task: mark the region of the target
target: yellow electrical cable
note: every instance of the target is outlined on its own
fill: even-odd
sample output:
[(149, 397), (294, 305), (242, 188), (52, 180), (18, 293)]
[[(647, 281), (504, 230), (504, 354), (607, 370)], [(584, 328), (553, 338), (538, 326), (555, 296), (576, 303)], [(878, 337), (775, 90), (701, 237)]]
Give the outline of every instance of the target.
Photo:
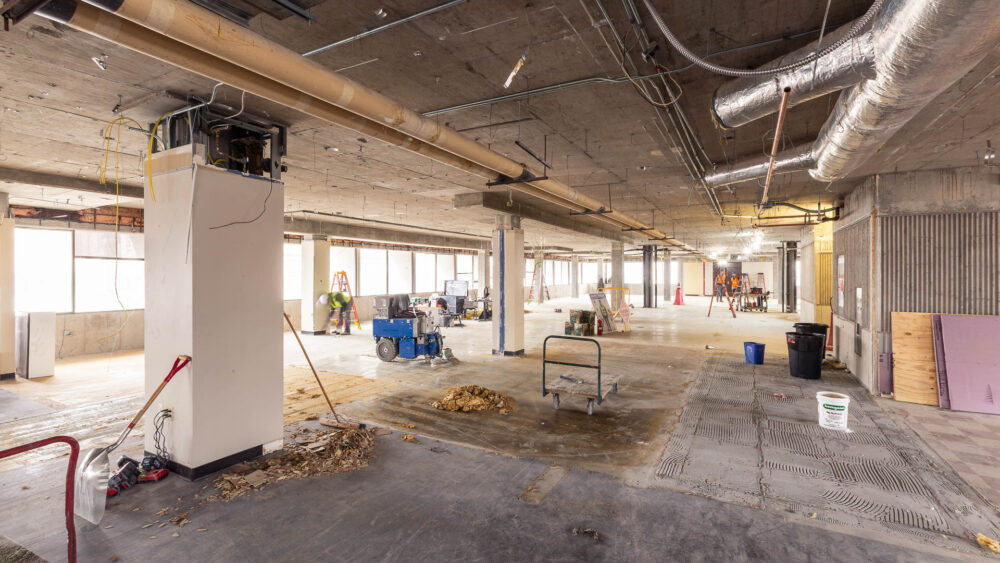
[(128, 312), (121, 299), (118, 288), (119, 229), (120, 217), (120, 180), (119, 176), (120, 166), (120, 146), (121, 128), (124, 122), (132, 122), (142, 130), (141, 125), (133, 119), (124, 116), (120, 116), (109, 122), (104, 131), (104, 155), (102, 168), (99, 175), (101, 184), (105, 183), (110, 146), (110, 138), (111, 128), (116, 126), (115, 137), (115, 186), (116, 190), (115, 211), (115, 262), (114, 287), (116, 299), (124, 315), (123, 321), (117, 330), (113, 333), (97, 339), (98, 342), (113, 338), (121, 333), (128, 321)]
[(168, 112), (161, 115), (155, 122), (149, 136), (147, 155), (147, 166), (146, 166), (149, 188), (152, 201), (156, 202), (155, 191), (153, 187), (152, 170), (151, 160), (153, 148), (153, 144), (155, 140), (156, 131), (161, 120), (169, 114)]

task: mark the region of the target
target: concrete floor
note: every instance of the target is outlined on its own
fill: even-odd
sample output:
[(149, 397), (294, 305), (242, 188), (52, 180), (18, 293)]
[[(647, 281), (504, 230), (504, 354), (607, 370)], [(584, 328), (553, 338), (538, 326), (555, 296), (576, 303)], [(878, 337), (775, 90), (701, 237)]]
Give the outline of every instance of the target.
[[(174, 478), (112, 500), (104, 527), (81, 529), (81, 552), (98, 560), (166, 560), (190, 553), (204, 554), (206, 560), (398, 559), (421, 560), (445, 557), (492, 560), (529, 559), (734, 560), (831, 558), (841, 560), (936, 560), (979, 556), (966, 534), (971, 531), (997, 534), (998, 514), (973, 492), (962, 489), (955, 501), (981, 517), (978, 530), (948, 528), (942, 538), (929, 538), (921, 524), (887, 526), (875, 517), (855, 523), (829, 515), (843, 507), (767, 501), (730, 494), (718, 472), (703, 471), (704, 486), (694, 486), (700, 470), (688, 470), (686, 482), (661, 470), (671, 453), (687, 443), (692, 460), (689, 438), (699, 432), (684, 430), (700, 388), (723, 365), (739, 366), (745, 339), (767, 344), (765, 366), (734, 374), (734, 384), (769, 377), (766, 387), (800, 392), (805, 409), (809, 391), (787, 376), (784, 335), (795, 318), (777, 313), (731, 315), (717, 308), (709, 319), (706, 299), (690, 298), (688, 306), (638, 310), (632, 333), (601, 337), (606, 370), (623, 375), (619, 391), (587, 417), (584, 401), (565, 398), (558, 412), (541, 392), (541, 341), (547, 334), (561, 334), (569, 309), (584, 306), (584, 301), (562, 300), (532, 308), (526, 319), (526, 358), (493, 358), (488, 323), (467, 322), (465, 328), (446, 328), (447, 343), (462, 362), (453, 366), (432, 366), (419, 362), (383, 363), (376, 358), (367, 325), (350, 337), (316, 336), (303, 338), (314, 362), (334, 389), (355, 381), (372, 381), (363, 392), (342, 394), (338, 410), (352, 418), (383, 426), (414, 425), (423, 445), (402, 443), (396, 434), (379, 438), (375, 464), (355, 473), (287, 482), (230, 503), (213, 503), (200, 508), (178, 538), (141, 528), (156, 519), (149, 514), (200, 491), (209, 481), (190, 483)], [(61, 460), (35, 463), (0, 473), (0, 532), (43, 556), (58, 559), (64, 546), (59, 513)], [(441, 412), (429, 406), (451, 386), (480, 384), (516, 397), (519, 409), (511, 415)], [(905, 447), (925, 454), (913, 472), (929, 469), (961, 483), (952, 469), (920, 442)], [(723, 477), (730, 480), (759, 479), (762, 464), (755, 458), (750, 464), (730, 462)], [(291, 335), (286, 332), (286, 380), (305, 363)], [(778, 491), (802, 476), (779, 470), (768, 473), (769, 486)], [(829, 382), (853, 393), (864, 393), (851, 379), (831, 372)], [(898, 420), (870, 401), (856, 414)], [(297, 417), (326, 410), (318, 403), (294, 406)], [(570, 534), (572, 527), (593, 527), (601, 541)], [(855, 452), (825, 451), (828, 462), (846, 462)], [(849, 489), (859, 484), (832, 476), (824, 484)], [(726, 450), (727, 441), (716, 436), (709, 450)], [(877, 441), (865, 447), (893, 449)], [(730, 428), (745, 425), (737, 416)], [(811, 428), (816, 419), (798, 421)]]

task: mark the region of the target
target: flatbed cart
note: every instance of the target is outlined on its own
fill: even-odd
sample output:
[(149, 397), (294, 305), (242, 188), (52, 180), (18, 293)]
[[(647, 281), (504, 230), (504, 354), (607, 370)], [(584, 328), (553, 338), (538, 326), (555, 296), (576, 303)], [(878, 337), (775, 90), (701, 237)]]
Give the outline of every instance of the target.
[[(543, 364), (542, 375), (543, 397), (549, 394), (553, 394), (553, 406), (557, 411), (560, 406), (560, 395), (564, 394), (583, 397), (587, 398), (587, 415), (593, 415), (595, 403), (599, 405), (610, 394), (617, 393), (620, 376), (614, 376), (602, 373), (601, 346), (595, 339), (579, 337), (556, 335), (549, 335), (543, 342)], [(574, 362), (566, 362), (547, 359), (547, 347), (549, 339), (555, 339), (591, 342), (597, 347), (597, 364), (590, 364)], [(596, 371), (596, 373), (582, 370), (575, 370), (553, 379), (546, 379), (546, 369), (549, 364), (577, 367)]]

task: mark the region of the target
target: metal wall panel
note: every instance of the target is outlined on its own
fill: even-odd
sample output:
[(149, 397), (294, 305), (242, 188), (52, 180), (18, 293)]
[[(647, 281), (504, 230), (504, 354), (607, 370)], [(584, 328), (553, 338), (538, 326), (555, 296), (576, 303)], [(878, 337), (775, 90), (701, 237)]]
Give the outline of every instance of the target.
[(879, 217), (882, 252), (881, 325), (887, 330), (890, 325), (890, 312), (895, 311), (990, 315), (1000, 315), (1000, 212), (971, 212), (965, 213), (912, 214)]
[[(861, 326), (865, 329), (869, 328), (870, 283), (871, 219), (865, 219), (833, 233), (833, 295), (834, 313), (850, 321), (857, 322), (856, 288), (861, 287), (863, 293)], [(840, 255), (845, 256), (844, 288), (844, 305), (840, 308), (837, 284), (837, 260)]]

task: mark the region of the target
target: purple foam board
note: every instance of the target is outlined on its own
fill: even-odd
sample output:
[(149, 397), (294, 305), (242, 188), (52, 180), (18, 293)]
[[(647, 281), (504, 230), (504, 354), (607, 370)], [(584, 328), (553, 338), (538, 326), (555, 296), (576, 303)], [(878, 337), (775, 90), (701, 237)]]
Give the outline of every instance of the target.
[(950, 398), (948, 393), (947, 370), (941, 325), (941, 315), (932, 315), (932, 335), (933, 339), (934, 355), (938, 385), (939, 405), (942, 408), (950, 409)]
[(952, 410), (993, 414), (1000, 414), (1000, 316), (974, 316), (940, 315), (948, 393)]

